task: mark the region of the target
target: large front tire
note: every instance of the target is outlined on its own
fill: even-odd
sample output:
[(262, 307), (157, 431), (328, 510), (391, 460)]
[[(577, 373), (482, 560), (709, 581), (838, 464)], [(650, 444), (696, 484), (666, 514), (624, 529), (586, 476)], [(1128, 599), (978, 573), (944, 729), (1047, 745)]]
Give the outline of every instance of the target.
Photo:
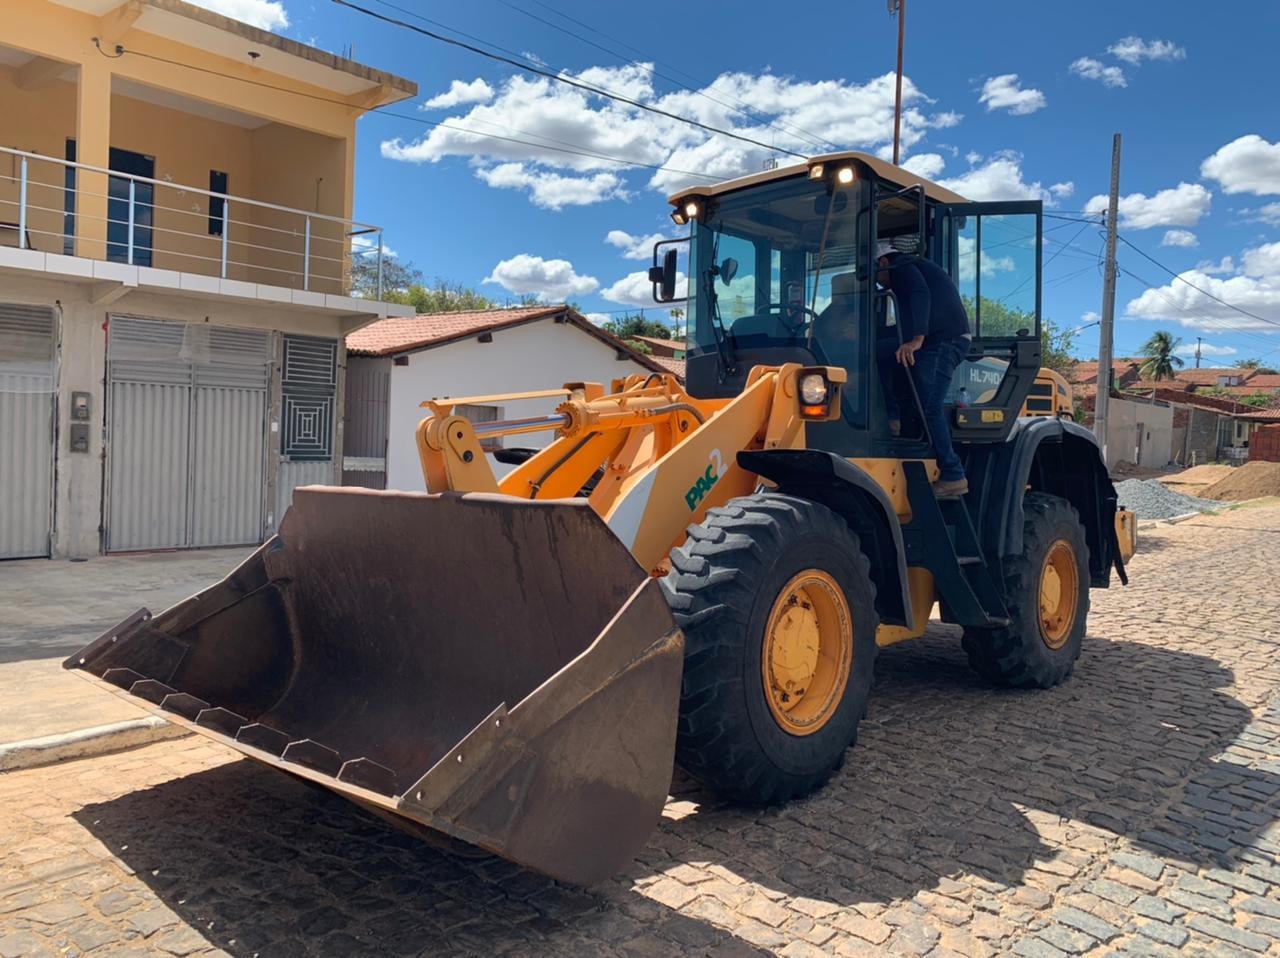
[(965, 628), (962, 644), (975, 671), (993, 683), (1006, 686), (1051, 688), (1063, 682), (1071, 673), (1082, 647), (1090, 604), (1089, 553), (1084, 530), (1076, 510), (1064, 498), (1032, 491), (1025, 495), (1023, 553), (1007, 560), (1003, 593), (1011, 624), (993, 629)]
[(661, 584), (685, 637), (685, 661), (676, 749), (676, 762), (701, 783), (725, 798), (756, 804), (773, 804), (804, 796), (819, 788), (841, 764), (865, 713), (871, 685), (877, 621), (868, 561), (846, 523), (823, 505), (781, 494), (763, 493), (731, 500), (725, 507), (710, 510), (703, 524), (691, 526), (685, 543), (671, 552), (672, 568)]

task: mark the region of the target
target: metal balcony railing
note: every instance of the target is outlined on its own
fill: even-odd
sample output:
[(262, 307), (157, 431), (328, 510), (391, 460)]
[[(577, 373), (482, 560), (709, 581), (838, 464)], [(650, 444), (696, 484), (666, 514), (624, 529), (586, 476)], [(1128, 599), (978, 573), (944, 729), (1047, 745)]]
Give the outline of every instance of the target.
[[(125, 173), (0, 146), (0, 244), (141, 266), (151, 266), (309, 291), (382, 297), (383, 289), (383, 230), (373, 225), (159, 179)], [(83, 181), (105, 185), (105, 190), (85, 189)], [(86, 213), (87, 208), (102, 209), (104, 199), (106, 215)]]

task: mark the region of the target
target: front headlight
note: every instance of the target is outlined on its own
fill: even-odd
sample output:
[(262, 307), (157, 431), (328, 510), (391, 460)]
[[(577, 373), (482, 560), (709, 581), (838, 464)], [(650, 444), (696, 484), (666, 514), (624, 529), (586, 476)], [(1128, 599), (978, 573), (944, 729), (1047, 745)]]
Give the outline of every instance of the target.
[(809, 406), (816, 406), (825, 404), (828, 398), (829, 386), (825, 377), (819, 373), (809, 373), (802, 376), (799, 381), (799, 394), (803, 404)]

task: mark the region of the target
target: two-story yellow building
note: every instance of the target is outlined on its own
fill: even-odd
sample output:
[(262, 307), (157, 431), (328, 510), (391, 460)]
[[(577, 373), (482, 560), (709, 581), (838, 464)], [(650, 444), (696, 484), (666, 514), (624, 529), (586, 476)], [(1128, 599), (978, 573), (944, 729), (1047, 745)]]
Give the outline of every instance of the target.
[(411, 312), (380, 301), (382, 230), (353, 220), (355, 126), (362, 112), (416, 95), (416, 84), (175, 0), (5, 0), (0, 37), (0, 558), (257, 543), (275, 529), (296, 485), (341, 481), (344, 335), (374, 319)]

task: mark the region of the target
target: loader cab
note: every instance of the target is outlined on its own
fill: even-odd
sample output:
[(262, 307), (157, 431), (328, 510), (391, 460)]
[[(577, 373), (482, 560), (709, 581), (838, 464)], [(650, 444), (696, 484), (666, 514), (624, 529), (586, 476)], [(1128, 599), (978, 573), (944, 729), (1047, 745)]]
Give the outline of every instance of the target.
[[(907, 378), (886, 359), (900, 342), (895, 300), (876, 283), (875, 241), (889, 240), (900, 250), (938, 262), (956, 283), (968, 312), (973, 341), (968, 360), (958, 368), (948, 403), (956, 441), (1002, 441), (1010, 432), (1040, 367), (1040, 202), (974, 203), (870, 156), (847, 153), (812, 159), (807, 165), (757, 175), (673, 198), (675, 222), (691, 226), (689, 238), (656, 244), (652, 272), (655, 300), (672, 301), (679, 246), (687, 244), (689, 342), (686, 358), (686, 388), (699, 398), (729, 397), (742, 391), (753, 366), (788, 363), (843, 366), (848, 372), (840, 421), (809, 425), (809, 444), (848, 457), (926, 458), (932, 453)], [(886, 396), (907, 407), (898, 436), (890, 432)]]

